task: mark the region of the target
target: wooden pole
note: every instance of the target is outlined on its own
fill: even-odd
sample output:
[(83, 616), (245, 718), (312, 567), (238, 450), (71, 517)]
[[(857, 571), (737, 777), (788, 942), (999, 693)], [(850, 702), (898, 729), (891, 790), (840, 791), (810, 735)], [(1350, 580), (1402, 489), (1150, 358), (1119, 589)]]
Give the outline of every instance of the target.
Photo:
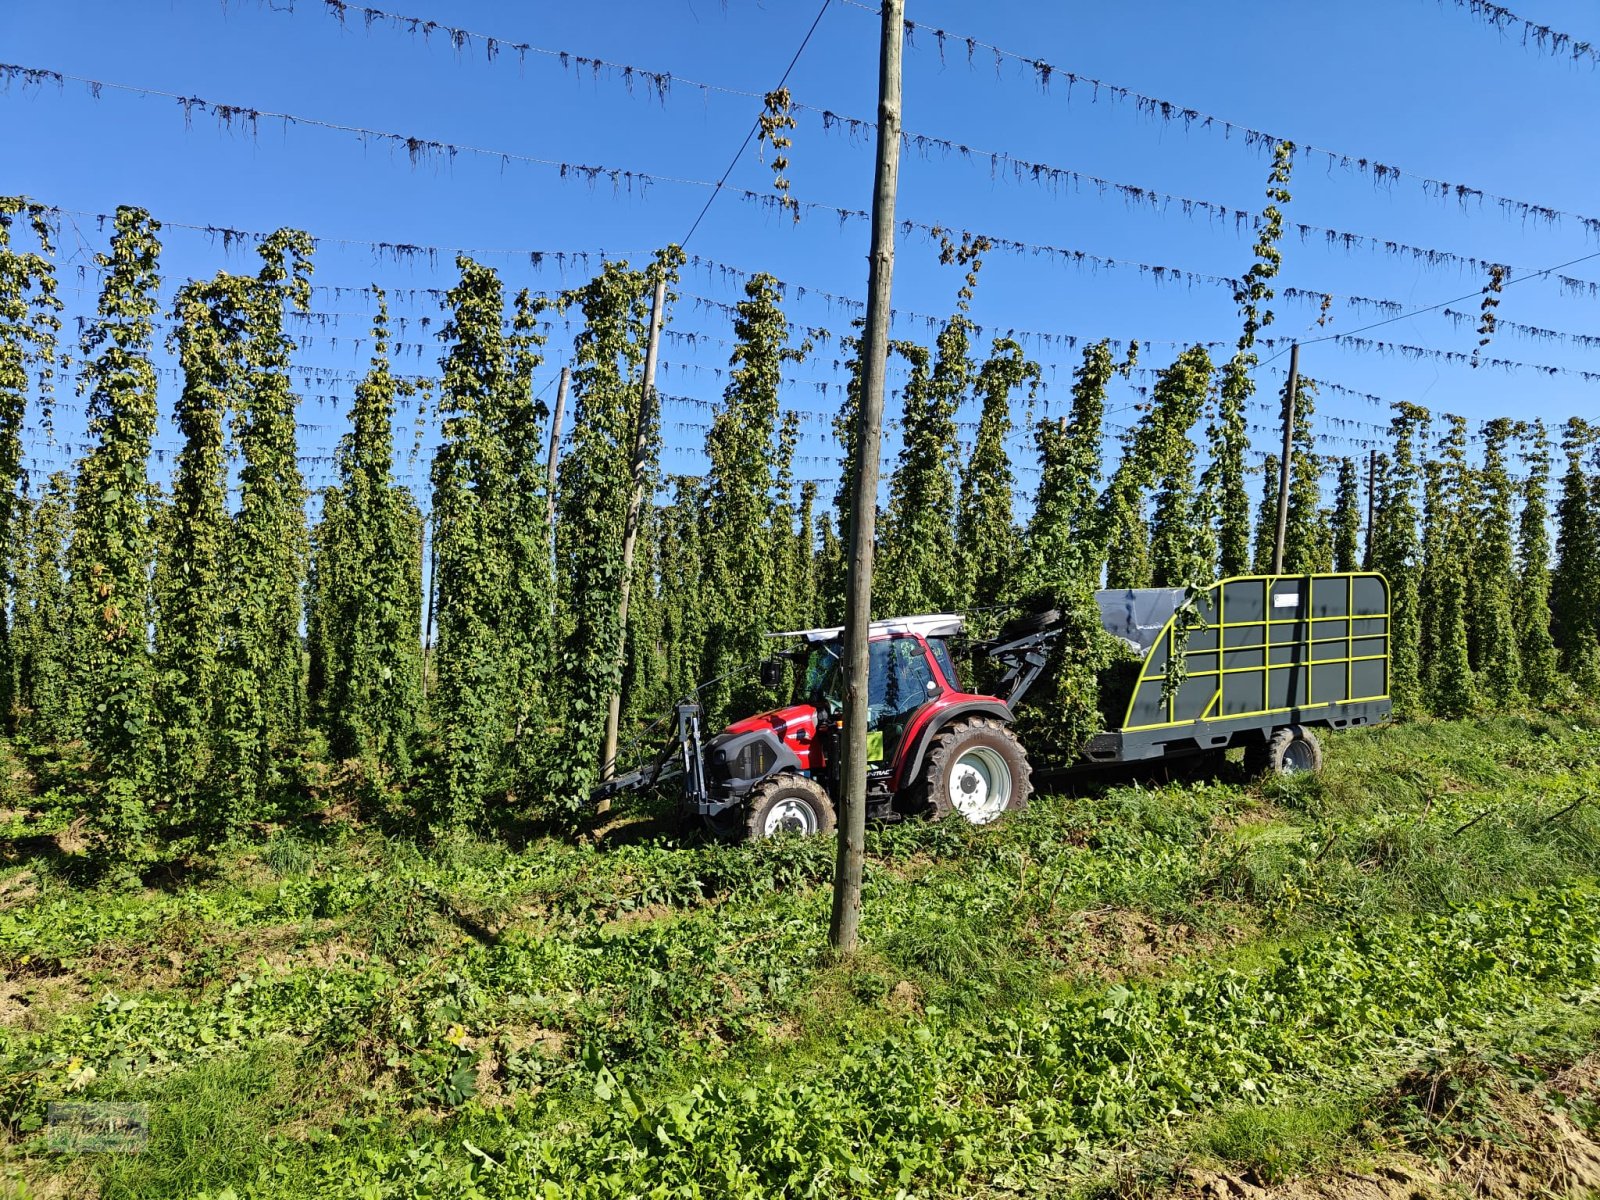
[(1372, 549), (1375, 518), (1375, 486), (1377, 449), (1370, 449), (1369, 456), (1367, 478), (1367, 510), (1364, 565), (1364, 569), (1371, 570), (1373, 562), (1373, 553)]
[(428, 542), (428, 591), (424, 633), (424, 657), (422, 679), (422, 697), (427, 698), (429, 676), (434, 667), (433, 632), (435, 617), (435, 602), (437, 583), (437, 536), (438, 530), (437, 509), (429, 513), (429, 519), (424, 528)]
[(1288, 382), (1284, 408), (1283, 451), (1281, 460), (1274, 560), (1274, 574), (1281, 575), (1283, 570), (1290, 488), (1295, 407), (1298, 387), (1298, 343), (1294, 343), (1291, 348)]
[(547, 478), (547, 526), (553, 533), (555, 517), (557, 472), (560, 440), (566, 402), (570, 381), (570, 368), (564, 366), (561, 371), (553, 414), (549, 442)]
[(866, 809), (869, 631), (880, 448), (894, 257), (894, 223), (900, 151), (904, 0), (882, 0), (877, 148), (867, 304), (863, 345), (863, 383), (857, 436), (842, 669), (844, 726), (840, 745), (837, 859), (829, 939), (840, 954), (852, 954), (858, 946)]
[[(664, 270), (657, 279), (652, 300), (648, 339), (633, 461), (633, 491), (628, 509), (624, 536), (618, 617), (619, 625), (615, 665), (617, 683), (610, 694), (600, 777), (605, 781), (614, 777), (620, 717), (620, 677), (626, 658), (627, 623), (630, 605), (633, 562), (643, 506), (650, 438), (655, 421), (655, 381), (665, 298), (666, 280)], [(609, 811), (609, 799), (597, 803), (597, 812)]]

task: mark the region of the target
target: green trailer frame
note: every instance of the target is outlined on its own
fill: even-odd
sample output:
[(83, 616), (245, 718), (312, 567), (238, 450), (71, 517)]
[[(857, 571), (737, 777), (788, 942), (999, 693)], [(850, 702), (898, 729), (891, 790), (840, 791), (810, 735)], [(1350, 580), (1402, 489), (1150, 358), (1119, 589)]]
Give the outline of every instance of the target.
[[(1376, 572), (1241, 576), (1224, 579), (1196, 595), (1189, 613), (1177, 604), (1147, 649), (1120, 728), (1096, 735), (1084, 750), (1087, 764), (1133, 761), (1260, 744), (1285, 725), (1345, 728), (1382, 721), (1390, 713), (1390, 594), (1386, 579)], [(1174, 596), (1167, 591), (1100, 592), (1103, 612), (1120, 600), (1128, 603)], [(1174, 694), (1165, 695), (1168, 658), (1182, 649), (1187, 674)], [(1187, 634), (1178, 631), (1179, 617), (1188, 617)]]

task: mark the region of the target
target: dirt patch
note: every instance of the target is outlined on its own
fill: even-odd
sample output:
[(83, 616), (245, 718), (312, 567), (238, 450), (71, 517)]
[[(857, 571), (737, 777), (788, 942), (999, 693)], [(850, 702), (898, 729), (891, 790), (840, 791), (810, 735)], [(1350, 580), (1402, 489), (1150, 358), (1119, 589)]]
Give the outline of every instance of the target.
[(922, 1011), (920, 990), (909, 980), (901, 980), (888, 992), (887, 1003), (891, 1012), (913, 1015), (920, 1015)]
[(88, 829), (88, 818), (80, 817), (54, 835), (53, 839), (60, 854), (69, 857), (86, 853), (90, 847), (90, 839)]
[(1107, 981), (1118, 983), (1130, 975), (1149, 974), (1166, 967), (1179, 959), (1213, 953), (1235, 939), (1238, 931), (1229, 930), (1221, 934), (1207, 933), (1180, 922), (1159, 922), (1143, 912), (1124, 909), (1102, 909), (1076, 913), (1064, 924), (1061, 950), (1068, 952), (1078, 970)]
[(1600, 1128), (1584, 1126), (1568, 1114), (1600, 1104), (1600, 1055), (1592, 1055), (1528, 1091), (1505, 1095), (1498, 1108), (1504, 1127), (1496, 1138), (1459, 1143), (1439, 1160), (1408, 1153), (1391, 1155), (1369, 1172), (1336, 1172), (1269, 1185), (1250, 1175), (1192, 1173), (1177, 1194), (1190, 1200), (1429, 1200), (1466, 1197), (1496, 1198), (1549, 1197), (1593, 1198), (1600, 1195)]
[(612, 932), (621, 932), (655, 922), (665, 920), (677, 914), (681, 911), (667, 904), (656, 903), (629, 910), (617, 912), (603, 927), (603, 931)]
[(37, 897), (39, 893), (34, 873), (28, 870), (24, 870), (10, 877), (0, 881), (0, 910), (16, 907)]
[(101, 1195), (98, 1181), (87, 1164), (81, 1163), (63, 1166), (59, 1161), (51, 1162), (49, 1166), (37, 1159), (0, 1174), (0, 1200), (94, 1200)]
[(22, 976), (12, 979), (0, 979), (0, 1026), (24, 1033), (42, 1033), (63, 1011), (86, 1005), (94, 999), (95, 993), (88, 985), (70, 976), (29, 977)]
[(0, 980), (0, 1026), (9, 1027), (20, 1027), (28, 1015), (30, 1004), (26, 996), (27, 989), (17, 982), (9, 980)]

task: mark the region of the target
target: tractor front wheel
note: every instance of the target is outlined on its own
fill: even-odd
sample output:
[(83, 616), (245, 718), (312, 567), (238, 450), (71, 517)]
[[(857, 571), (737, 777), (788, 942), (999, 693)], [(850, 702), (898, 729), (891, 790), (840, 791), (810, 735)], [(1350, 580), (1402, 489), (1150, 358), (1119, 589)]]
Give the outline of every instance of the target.
[(835, 810), (827, 791), (816, 781), (801, 775), (785, 773), (777, 775), (755, 788), (750, 795), (746, 811), (745, 830), (748, 840), (760, 840), (791, 833), (806, 835), (831, 833), (836, 826)]
[(987, 825), (1005, 813), (1025, 808), (1031, 790), (1030, 767), (1024, 749), (1010, 729), (997, 719), (979, 718), (958, 723), (938, 734), (929, 752), (925, 781), (928, 802), (933, 819), (943, 819), (954, 814), (974, 825)]

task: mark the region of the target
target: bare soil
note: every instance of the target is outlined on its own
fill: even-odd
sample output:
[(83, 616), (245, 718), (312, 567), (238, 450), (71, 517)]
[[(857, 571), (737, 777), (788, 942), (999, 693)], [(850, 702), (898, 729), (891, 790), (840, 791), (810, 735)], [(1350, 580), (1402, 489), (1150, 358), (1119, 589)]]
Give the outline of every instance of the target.
[(1248, 1175), (1192, 1172), (1177, 1194), (1183, 1200), (1424, 1200), (1553, 1197), (1588, 1200), (1600, 1197), (1600, 1129), (1582, 1127), (1568, 1115), (1574, 1098), (1600, 1103), (1600, 1053), (1583, 1060), (1530, 1091), (1506, 1097), (1500, 1113), (1506, 1118), (1507, 1134), (1492, 1140), (1461, 1143), (1442, 1160), (1411, 1154), (1392, 1155), (1368, 1171), (1340, 1171), (1269, 1185)]

